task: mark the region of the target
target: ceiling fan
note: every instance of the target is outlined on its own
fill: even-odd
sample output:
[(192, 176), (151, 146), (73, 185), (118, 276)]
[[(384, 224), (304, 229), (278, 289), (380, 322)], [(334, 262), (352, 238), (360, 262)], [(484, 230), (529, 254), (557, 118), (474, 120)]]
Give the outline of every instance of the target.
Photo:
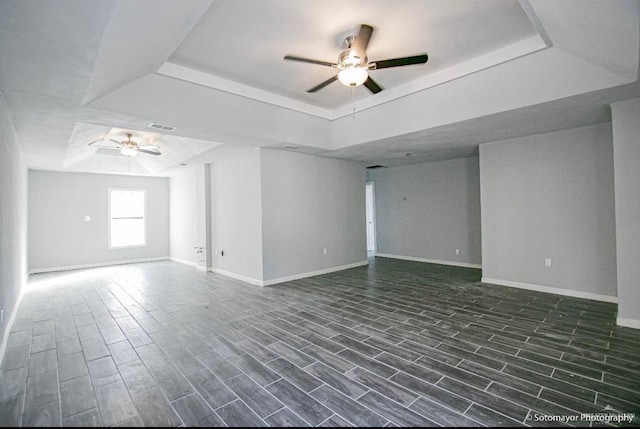
[(317, 91), (337, 80), (346, 86), (353, 87), (363, 85), (369, 89), (374, 95), (384, 89), (369, 76), (369, 71), (373, 70), (417, 64), (423, 64), (427, 62), (428, 58), (428, 54), (423, 54), (407, 57), (368, 62), (366, 50), (374, 28), (366, 24), (362, 24), (356, 36), (349, 36), (343, 41), (348, 50), (341, 52), (336, 63), (332, 63), (324, 61), (311, 59), (291, 55), (287, 55), (283, 58), (287, 60), (305, 62), (335, 68), (339, 70), (338, 74), (310, 89), (306, 91), (312, 93)]
[(100, 142), (115, 143), (115, 145), (106, 145), (99, 144), (98, 146), (102, 148), (119, 149), (121, 155), (128, 156), (136, 156), (139, 152), (151, 155), (161, 155), (160, 148), (156, 145), (140, 145), (136, 142), (131, 140), (132, 134), (130, 133), (125, 133), (127, 139), (120, 142), (113, 139), (99, 139), (87, 144), (90, 146)]

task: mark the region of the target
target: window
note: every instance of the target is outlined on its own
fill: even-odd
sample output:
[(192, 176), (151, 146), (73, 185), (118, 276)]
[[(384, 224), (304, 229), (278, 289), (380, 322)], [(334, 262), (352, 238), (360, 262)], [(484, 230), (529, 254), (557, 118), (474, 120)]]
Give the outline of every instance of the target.
[(109, 188), (109, 214), (110, 218), (109, 227), (109, 248), (117, 248), (137, 246), (146, 246), (146, 190), (142, 189), (117, 189)]

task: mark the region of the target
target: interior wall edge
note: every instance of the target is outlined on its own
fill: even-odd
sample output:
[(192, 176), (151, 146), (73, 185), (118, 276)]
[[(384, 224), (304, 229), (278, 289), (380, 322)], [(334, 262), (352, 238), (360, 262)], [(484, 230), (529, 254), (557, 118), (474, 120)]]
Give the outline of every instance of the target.
[(320, 275), (336, 272), (368, 265), (368, 260), (358, 262), (341, 266), (331, 267), (326, 269), (315, 271), (297, 274), (290, 276), (267, 280), (259, 280), (217, 268), (213, 268), (208, 271), (219, 274), (257, 286), (271, 286), (282, 283)]
[(375, 256), (380, 257), (390, 258), (411, 261), (444, 265), (460, 267), (478, 269), (482, 269), (482, 265), (480, 264), (469, 263), (453, 261), (431, 259), (425, 258), (416, 257), (400, 255), (383, 253), (376, 253)]
[(368, 265), (368, 260), (362, 261), (344, 265), (332, 267), (320, 270), (292, 275), (263, 281), (263, 286), (270, 286), (290, 281), (321, 275), (354, 268), (362, 266)]
[(211, 272), (218, 274), (238, 280), (254, 285), (259, 286), (263, 286), (263, 281), (235, 273), (218, 268), (211, 268)]
[(541, 285), (498, 279), (485, 277), (481, 277), (481, 282), (490, 284), (510, 287), (529, 290), (546, 293), (573, 297), (593, 300), (617, 304), (619, 300), (617, 296), (606, 295), (574, 290), (565, 289)]
[(9, 336), (16, 318), (19, 309), (25, 292), (25, 288), (23, 286), (20, 290), (19, 294), (14, 306), (12, 307), (12, 311), (6, 323), (6, 335), (1, 339), (0, 346), (0, 377), (2, 376), (3, 370), (4, 359), (7, 349)]
[(170, 255), (169, 260), (186, 265), (196, 267), (197, 265), (197, 263), (192, 261), (189, 261), (184, 259), (176, 258)]
[(160, 257), (144, 258), (104, 262), (99, 262), (86, 264), (55, 267), (41, 268), (30, 270), (28, 274), (35, 274), (51, 272), (66, 271), (89, 268), (93, 268), (128, 264), (160, 261), (172, 259), (168, 256), (164, 256)]
[(625, 318), (617, 317), (617, 318), (616, 322), (618, 326), (626, 327), (636, 329), (640, 329), (640, 320), (634, 319)]

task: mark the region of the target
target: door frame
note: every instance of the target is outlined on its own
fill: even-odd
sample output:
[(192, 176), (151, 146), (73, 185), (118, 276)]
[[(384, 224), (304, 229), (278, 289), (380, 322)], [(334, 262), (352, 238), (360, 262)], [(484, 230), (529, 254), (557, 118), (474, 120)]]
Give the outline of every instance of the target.
[[(369, 204), (371, 205), (372, 230), (373, 238), (372, 236), (373, 246), (373, 256), (377, 255), (377, 241), (376, 218), (375, 189), (375, 182), (371, 181), (367, 181), (365, 188), (365, 209), (367, 212)], [(366, 224), (367, 244), (367, 254), (369, 251), (368, 240), (369, 228)], [(371, 187), (371, 201), (367, 197), (367, 188)], [(365, 224), (367, 221), (367, 216), (365, 211)]]

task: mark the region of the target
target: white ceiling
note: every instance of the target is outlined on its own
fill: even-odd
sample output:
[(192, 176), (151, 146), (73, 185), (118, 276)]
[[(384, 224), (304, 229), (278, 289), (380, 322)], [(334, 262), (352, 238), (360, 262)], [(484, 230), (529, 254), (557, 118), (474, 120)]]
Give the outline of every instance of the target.
[[(335, 63), (339, 53), (344, 50), (343, 41), (346, 36), (357, 34), (361, 22), (375, 27), (367, 52), (370, 61), (410, 56), (427, 52), (431, 58), (427, 66), (412, 66), (374, 71), (370, 74), (384, 88), (394, 88), (421, 77), (441, 71), (482, 55), (538, 35), (517, 1), (509, 0), (476, 1), (472, 0), (404, 0), (400, 3), (387, 0), (313, 0), (309, 1), (253, 0), (219, 0), (208, 10), (195, 28), (171, 56), (169, 62), (332, 110), (351, 102), (351, 92), (337, 84), (310, 95), (306, 90), (336, 74), (336, 69), (311, 64), (283, 62), (282, 57), (289, 54)], [(359, 87), (356, 94), (358, 99), (371, 95), (364, 87)]]
[[(473, 155), (479, 143), (540, 132), (610, 121), (609, 102), (640, 96), (637, 74), (640, 45), (640, 0), (562, 0), (347, 0), (180, 0), (44, 0), (37, 2), (3, 0), (0, 4), (0, 88), (29, 168), (39, 169), (161, 175), (172, 175), (180, 163), (212, 162), (249, 147), (294, 145), (304, 152), (365, 162), (397, 165)], [(375, 28), (367, 53), (371, 61), (429, 53), (427, 64), (372, 71), (371, 75), (385, 90), (373, 96), (365, 87), (347, 88), (336, 82), (311, 95), (305, 91), (335, 74), (334, 68), (282, 60), (286, 53), (335, 63), (345, 37), (356, 33), (363, 22)], [(159, 139), (163, 155), (131, 158), (98, 154), (87, 142), (132, 130), (138, 140)], [(147, 127), (153, 121), (177, 127), (161, 135)]]

